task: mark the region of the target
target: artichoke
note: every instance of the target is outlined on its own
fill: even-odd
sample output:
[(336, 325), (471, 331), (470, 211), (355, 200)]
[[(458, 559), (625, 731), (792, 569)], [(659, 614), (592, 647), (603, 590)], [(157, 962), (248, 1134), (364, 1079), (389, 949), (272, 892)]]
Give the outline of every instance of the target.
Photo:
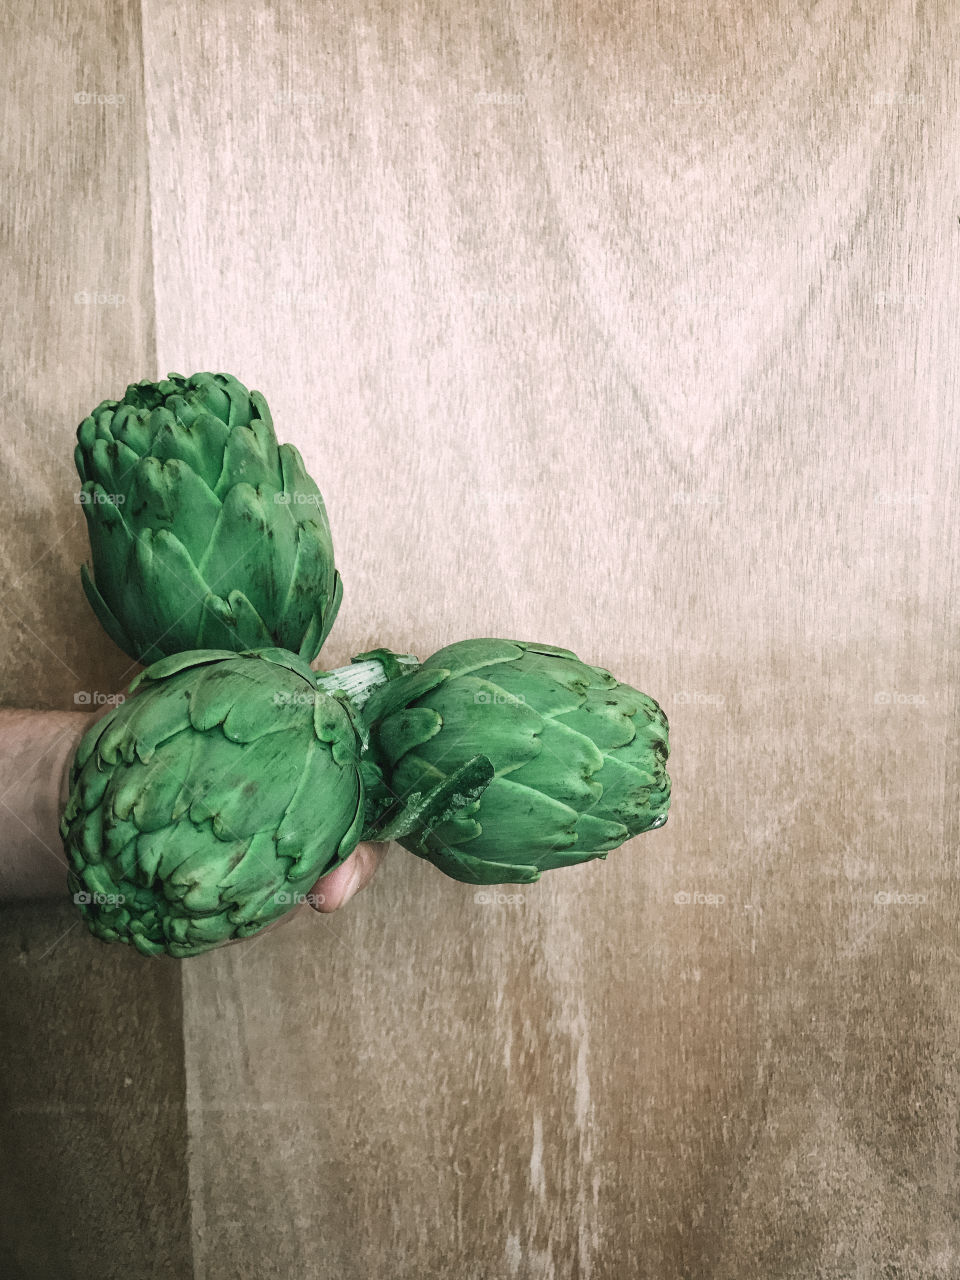
[(216, 648), (234, 651), (280, 646), (313, 661), (335, 621), (342, 594), (324, 502), (296, 447), (278, 444), (264, 397), (227, 374), (197, 373), (187, 378), (172, 373), (166, 381), (131, 383), (121, 401), (105, 400), (78, 426), (75, 459), (83, 487), (77, 496), (86, 514), (94, 572), (80, 571), (87, 598), (110, 637), (131, 657), (146, 664), (189, 649)]
[(194, 651), (166, 658), (144, 670), (130, 685), (131, 696), (90, 728), (79, 745), (71, 769), (69, 798), (59, 826), (69, 864), (68, 885), (91, 931), (101, 939), (128, 942), (145, 954), (194, 955), (231, 940), (251, 936), (297, 905), (319, 877), (334, 869), (354, 849), (363, 823), (364, 795), (354, 714), (341, 696), (321, 692), (307, 663), (287, 651), (268, 649), (238, 655), (228, 651)]
[[(635, 835), (666, 823), (670, 797), (668, 729), (666, 715), (652, 698), (616, 680), (608, 671), (582, 662), (569, 650), (541, 644), (479, 638), (449, 645), (426, 660), (418, 670), (401, 673), (370, 693), (361, 710), (369, 740), (367, 823), (363, 839), (393, 838), (455, 879), (477, 884), (533, 882), (543, 871), (601, 857)], [(446, 802), (412, 826), (403, 816), (446, 789)]]

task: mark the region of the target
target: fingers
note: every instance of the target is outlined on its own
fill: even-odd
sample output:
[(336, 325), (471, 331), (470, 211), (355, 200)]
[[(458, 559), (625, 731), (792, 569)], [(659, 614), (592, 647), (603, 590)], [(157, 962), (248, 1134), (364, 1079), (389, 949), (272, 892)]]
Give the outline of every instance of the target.
[(333, 871), (317, 880), (308, 898), (311, 906), (320, 913), (327, 913), (337, 910), (369, 883), (386, 854), (389, 842), (365, 842), (359, 844), (345, 861)]

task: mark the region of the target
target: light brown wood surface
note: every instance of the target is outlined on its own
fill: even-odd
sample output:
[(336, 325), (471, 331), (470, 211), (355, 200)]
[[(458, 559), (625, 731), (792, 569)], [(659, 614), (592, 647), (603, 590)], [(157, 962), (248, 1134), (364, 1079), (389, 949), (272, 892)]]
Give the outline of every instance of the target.
[[(2, 337), (0, 482), (5, 505), (0, 545), (1, 702), (8, 707), (89, 710), (132, 678), (130, 662), (104, 635), (82, 595), (77, 566), (89, 552), (72, 456), (75, 426), (93, 406), (154, 366), (155, 354), (147, 148), (140, 17), (136, 6), (34, 0), (5, 8), (0, 23), (4, 75), (0, 103)], [(180, 972), (175, 965), (144, 966), (136, 955), (92, 948), (63, 882), (62, 901), (0, 907), (0, 1276), (13, 1280), (84, 1280), (89, 1277), (190, 1276), (192, 1265)], [(22, 844), (18, 796), (0, 796), (0, 838)], [(23, 762), (26, 780), (49, 761), (51, 792), (58, 788), (56, 753), (35, 751)], [(123, 94), (123, 105), (75, 102), (74, 94)], [(46, 880), (50, 854), (40, 846), (38, 879)]]
[[(266, 394), (282, 437), (299, 445), (326, 498), (346, 593), (324, 664), (379, 643), (424, 655), (457, 637), (494, 635), (564, 644), (656, 697), (670, 716), (674, 796), (669, 824), (596, 864), (552, 874), (493, 906), (396, 847), (371, 887), (343, 910), (180, 965), (189, 1231), (193, 1276), (494, 1280), (945, 1278), (960, 1275), (958, 825), (958, 225), (960, 15), (951, 5), (498, 5), (339, 3), (314, 7), (147, 1), (138, 9), (17, 16), (5, 95), (9, 272), (7, 473), (13, 494), (3, 556), (22, 584), (9, 595), (6, 702), (69, 709), (76, 688), (118, 688), (133, 672), (97, 630), (78, 586), (85, 532), (70, 498), (73, 429), (84, 411), (137, 377), (222, 368)], [(74, 982), (111, 972), (104, 947), (71, 933)], [(73, 307), (64, 296), (87, 286), (127, 296), (123, 306)], [(124, 92), (122, 106), (74, 106), (73, 91)], [(183, 1263), (150, 1256), (142, 1275), (184, 1276)], [(135, 1176), (149, 1185), (150, 1160), (132, 1132)], [(90, 1179), (90, 1166), (67, 1149), (63, 1177)], [(139, 1275), (83, 1262), (64, 1275)], [(45, 1275), (18, 1237), (21, 1275)], [(74, 1052), (117, 1056), (106, 1038)]]

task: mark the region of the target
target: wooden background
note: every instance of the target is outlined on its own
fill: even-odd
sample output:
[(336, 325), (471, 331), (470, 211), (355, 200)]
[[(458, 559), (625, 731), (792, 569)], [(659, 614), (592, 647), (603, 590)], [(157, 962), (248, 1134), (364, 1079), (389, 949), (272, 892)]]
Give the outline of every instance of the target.
[(226, 369), (266, 394), (282, 437), (299, 445), (327, 500), (347, 596), (323, 660), (331, 666), (376, 643), (421, 653), (474, 634), (568, 645), (659, 699), (671, 721), (671, 821), (602, 862), (550, 875), (497, 906), (395, 848), (371, 888), (336, 916), (301, 918), (259, 942), (177, 964), (112, 953), (71, 925), (70, 906), (8, 909), (1, 916), (4, 1140), (0, 1245), (11, 1276), (526, 1280), (950, 1278), (960, 1274), (958, 827), (958, 395), (960, 10), (941, 2), (554, 5), (344, 1), (324, 5), (32, 0), (3, 13), (3, 467), (3, 694), (6, 704), (71, 709), (77, 690), (119, 690), (135, 670), (99, 631), (78, 585), (86, 538), (71, 457), (76, 422), (139, 377)]

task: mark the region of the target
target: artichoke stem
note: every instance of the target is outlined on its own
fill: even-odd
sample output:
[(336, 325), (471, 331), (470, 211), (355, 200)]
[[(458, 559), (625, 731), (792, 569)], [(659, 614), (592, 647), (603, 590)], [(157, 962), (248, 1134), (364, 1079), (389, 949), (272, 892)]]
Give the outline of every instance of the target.
[(317, 686), (327, 693), (343, 692), (356, 711), (361, 709), (375, 689), (400, 675), (412, 674), (420, 666), (419, 661), (414, 655), (389, 653), (384, 651), (384, 657), (368, 657), (362, 654), (363, 660), (355, 660), (350, 665), (317, 674)]

